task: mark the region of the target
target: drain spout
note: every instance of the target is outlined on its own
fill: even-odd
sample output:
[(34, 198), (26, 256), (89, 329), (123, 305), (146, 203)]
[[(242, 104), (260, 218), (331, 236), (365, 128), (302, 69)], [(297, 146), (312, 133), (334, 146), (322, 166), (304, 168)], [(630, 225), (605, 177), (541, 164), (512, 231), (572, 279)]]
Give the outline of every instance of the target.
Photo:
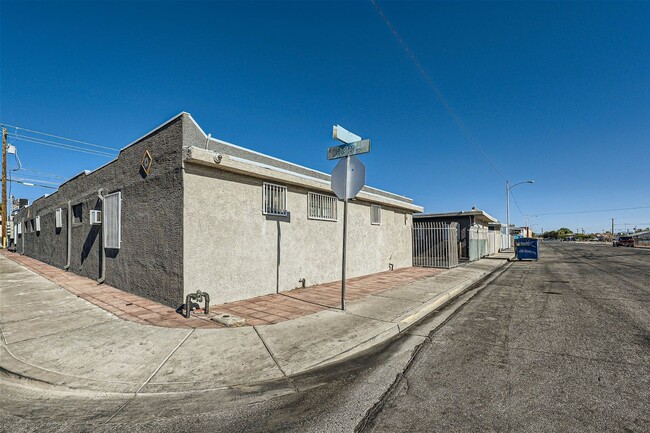
[(71, 263), (71, 250), (72, 236), (71, 232), (72, 224), (72, 218), (71, 211), (72, 207), (70, 201), (68, 201), (67, 206), (67, 261), (65, 267), (64, 265), (64, 270), (69, 270)]
[(98, 189), (98, 197), (101, 202), (102, 215), (101, 216), (101, 228), (100, 251), (100, 263), (101, 261), (100, 270), (100, 275), (97, 281), (98, 284), (101, 284), (105, 282), (106, 270), (106, 256), (104, 246), (104, 232), (105, 228), (104, 221), (105, 214), (104, 209), (104, 200), (103, 189)]

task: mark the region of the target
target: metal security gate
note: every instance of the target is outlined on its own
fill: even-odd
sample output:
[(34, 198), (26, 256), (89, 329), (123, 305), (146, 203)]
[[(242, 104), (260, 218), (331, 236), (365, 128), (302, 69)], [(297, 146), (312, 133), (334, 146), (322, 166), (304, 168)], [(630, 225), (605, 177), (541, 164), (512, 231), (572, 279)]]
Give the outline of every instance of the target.
[(458, 266), (458, 223), (453, 223), (449, 224), (436, 222), (414, 222), (413, 229), (413, 265), (421, 267), (429, 267), (450, 268)]
[(487, 227), (483, 227), (479, 225), (474, 225), (468, 228), (469, 240), (468, 249), (470, 261), (474, 261), (486, 256), (489, 254), (488, 249), (488, 233), (489, 231)]

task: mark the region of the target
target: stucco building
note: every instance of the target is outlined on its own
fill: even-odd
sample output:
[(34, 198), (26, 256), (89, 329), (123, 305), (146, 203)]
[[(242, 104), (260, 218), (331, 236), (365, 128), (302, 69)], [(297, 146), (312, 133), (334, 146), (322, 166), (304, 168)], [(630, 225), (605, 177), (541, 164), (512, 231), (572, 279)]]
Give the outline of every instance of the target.
[[(19, 212), (15, 219), (17, 252), (173, 307), (182, 305), (186, 294), (200, 290), (210, 293), (212, 305), (292, 289), (302, 285), (301, 279), (308, 286), (340, 279), (343, 205), (331, 192), (329, 175), (208, 137), (188, 113), (181, 113), (124, 148), (116, 159), (91, 172), (86, 171), (63, 183), (55, 193), (41, 198)], [(349, 277), (412, 266), (412, 214), (423, 210), (408, 198), (366, 186), (349, 206), (348, 273)]]

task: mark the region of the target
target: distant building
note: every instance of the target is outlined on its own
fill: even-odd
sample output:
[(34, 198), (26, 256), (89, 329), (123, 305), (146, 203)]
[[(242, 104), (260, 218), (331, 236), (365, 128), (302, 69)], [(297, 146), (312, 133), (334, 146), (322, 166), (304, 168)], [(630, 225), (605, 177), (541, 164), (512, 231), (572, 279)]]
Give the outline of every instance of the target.
[(532, 238), (534, 234), (531, 228), (529, 227), (523, 226), (521, 227), (515, 227), (511, 229), (511, 234), (516, 237), (519, 236), (521, 237)]
[[(340, 279), (343, 205), (331, 192), (329, 175), (208, 137), (188, 113), (182, 113), (122, 149), (116, 159), (91, 172), (83, 172), (62, 184), (56, 192), (21, 209), (15, 218), (18, 252), (81, 275), (100, 280), (120, 289), (175, 307), (183, 304), (186, 294), (199, 290), (210, 293), (212, 303), (221, 303), (294, 289), (305, 280), (307, 286)], [(409, 198), (366, 186), (349, 206), (348, 277), (412, 266), (412, 214), (423, 210)]]
[(28, 206), (28, 200), (23, 198), (15, 198), (12, 196), (11, 198), (12, 212), (16, 212), (20, 209), (24, 207)]
[(639, 232), (631, 234), (634, 240), (634, 245), (637, 246), (646, 246), (650, 247), (650, 231), (641, 231), (643, 232)]

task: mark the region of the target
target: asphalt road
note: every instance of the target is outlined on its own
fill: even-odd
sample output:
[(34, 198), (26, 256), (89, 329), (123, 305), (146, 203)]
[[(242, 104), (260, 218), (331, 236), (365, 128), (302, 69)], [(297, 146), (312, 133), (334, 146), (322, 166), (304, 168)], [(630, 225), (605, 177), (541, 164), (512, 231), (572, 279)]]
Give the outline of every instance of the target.
[(105, 432), (344, 432), (553, 431), (650, 431), (650, 250), (559, 243), (543, 245), (539, 262), (515, 262), (491, 283), (469, 292), (410, 332), (407, 336), (357, 360), (293, 379), (293, 392), (270, 387), (257, 393), (204, 392), (150, 396), (133, 401), (122, 411), (119, 396), (55, 390), (33, 384), (3, 386), (3, 406), (0, 431)]
[(566, 243), (546, 243), (542, 248), (539, 262), (515, 262), (507, 272), (436, 333), (432, 335), (431, 343), (425, 345), (403, 376), (383, 400), (383, 410), (367, 421), (362, 431), (383, 432), (414, 431), (486, 431), (577, 432), (650, 431), (650, 250)]

